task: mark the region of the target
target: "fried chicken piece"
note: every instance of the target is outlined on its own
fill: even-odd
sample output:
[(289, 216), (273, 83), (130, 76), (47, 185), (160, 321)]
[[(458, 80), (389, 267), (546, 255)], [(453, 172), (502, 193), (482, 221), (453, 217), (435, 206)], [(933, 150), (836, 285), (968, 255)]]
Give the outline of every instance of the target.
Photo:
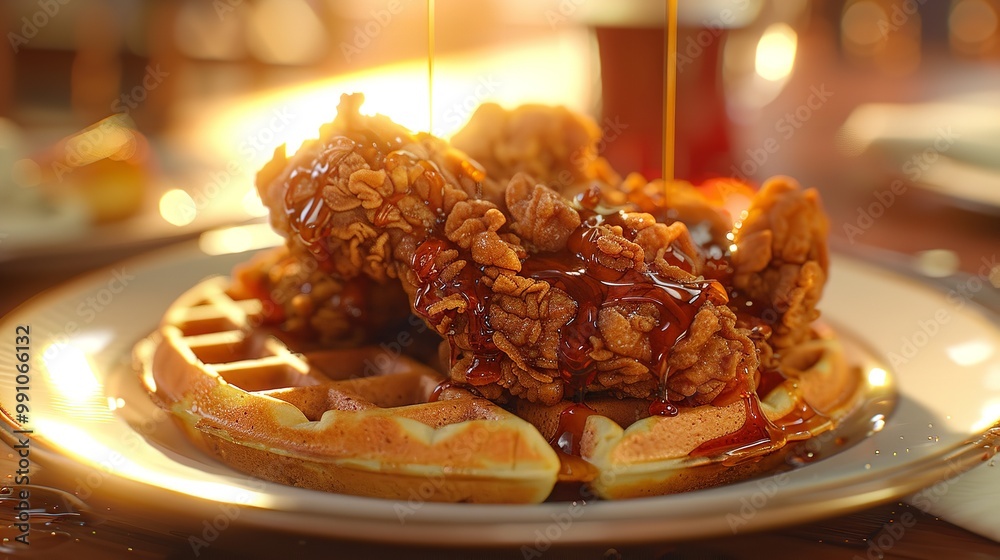
[(256, 318), (256, 324), (272, 325), (305, 341), (313, 341), (324, 347), (349, 347), (373, 340), (390, 326), (402, 323), (409, 316), (407, 298), (401, 288), (395, 285), (379, 285), (362, 276), (346, 280), (326, 272), (310, 254), (290, 254), (288, 248), (283, 246), (259, 254), (249, 261), (239, 265), (233, 270), (234, 290), (239, 296), (259, 298), (262, 303), (262, 310)]
[[(504, 400), (509, 395), (550, 404), (568, 397), (566, 389), (643, 398), (655, 397), (666, 374), (669, 399), (690, 404), (707, 404), (732, 384), (747, 383), (746, 374), (757, 370), (756, 351), (745, 330), (735, 328), (736, 317), (725, 305), (725, 291), (715, 282), (701, 281), (692, 273), (700, 260), (683, 257), (681, 247), (695, 248), (682, 223), (666, 226), (641, 213), (620, 213), (604, 217), (607, 223), (567, 221), (582, 224), (566, 232), (567, 247), (551, 258), (542, 253), (528, 253), (526, 258), (516, 258), (522, 248), (494, 233), (503, 229), (499, 213), (486, 202), (458, 203), (446, 227), (447, 237), (463, 250), (463, 239), (472, 234), (471, 246), (482, 244), (485, 255), (461, 260), (460, 251), (438, 241), (420, 246), (424, 265), (418, 268), (418, 307), (439, 333), (453, 332), (453, 380), (475, 386), (487, 399)], [(519, 186), (508, 190), (508, 206), (551, 204), (552, 197)], [(563, 200), (560, 213), (578, 213)], [(486, 320), (476, 314), (486, 310)]]
[(523, 105), (508, 111), (493, 103), (486, 103), (477, 108), (470, 120), (451, 140), (452, 145), (483, 165), (489, 177), (504, 184), (519, 173), (524, 173), (559, 193), (574, 195), (595, 182), (608, 185), (618, 184), (621, 180), (610, 165), (599, 153), (602, 131), (592, 120), (561, 106), (553, 107), (533, 104)]
[(709, 403), (725, 389), (742, 373), (756, 371), (759, 364), (756, 348), (745, 330), (738, 328), (736, 315), (727, 306), (707, 304), (696, 316), (687, 335), (674, 347), (670, 359), (670, 366), (677, 372), (667, 378), (668, 397), (675, 402), (686, 399), (697, 404)]
[[(737, 296), (731, 307), (740, 318), (739, 328), (751, 329), (760, 362), (771, 368), (777, 367), (775, 354), (810, 339), (811, 323), (820, 315), (816, 308), (825, 282), (828, 263), (826, 239), (828, 224), (815, 190), (804, 191), (790, 178), (778, 177), (768, 181), (758, 193), (753, 193), (746, 185), (732, 180), (718, 179), (698, 187), (675, 181), (665, 186), (660, 180), (647, 182), (639, 174), (630, 174), (618, 190), (606, 194), (605, 199), (617, 196), (620, 204), (650, 213), (659, 221), (670, 223), (676, 220), (687, 225), (699, 247), (712, 249), (717, 259), (733, 245), (738, 249), (729, 256), (730, 280)], [(722, 263), (721, 268), (711, 272), (713, 277), (727, 277), (726, 265)], [(740, 212), (743, 204), (751, 206)]]
[(531, 248), (537, 251), (552, 252), (564, 248), (569, 237), (581, 223), (579, 214), (566, 203), (565, 199), (552, 190), (534, 182), (531, 177), (523, 173), (517, 173), (508, 183), (505, 199), (511, 218), (511, 230), (515, 233)]
[(480, 106), (465, 127), (452, 138), (451, 144), (482, 164), (490, 178), (503, 183), (523, 173), (568, 198), (587, 196), (587, 190), (595, 190), (591, 195), (607, 208), (622, 208), (651, 214), (658, 222), (671, 223), (677, 221), (685, 223), (699, 245), (727, 247), (730, 242), (726, 237), (733, 227), (733, 217), (725, 212), (725, 201), (735, 198), (748, 202), (754, 192), (746, 185), (734, 180), (715, 180), (697, 188), (684, 181), (672, 181), (666, 185), (660, 180), (648, 181), (637, 173), (630, 174), (623, 181), (601, 155), (602, 130), (590, 119), (561, 107), (526, 105), (508, 111), (495, 104), (488, 103)]
[(699, 188), (682, 181), (672, 181), (666, 184), (661, 180), (648, 181), (638, 173), (629, 174), (618, 188), (606, 194), (605, 198), (612, 204), (626, 205), (637, 210), (651, 214), (657, 221), (668, 223), (678, 221), (686, 225), (699, 245), (703, 247), (711, 246), (726, 247), (732, 242), (726, 236), (732, 231), (734, 219), (723, 206), (727, 200), (734, 198), (748, 202), (754, 195), (749, 187), (735, 181), (716, 181), (710, 184), (710, 188)]
[[(348, 281), (361, 275), (378, 282), (400, 282), (414, 311), (450, 342), (452, 379), (472, 386), (487, 398), (502, 401), (514, 396), (551, 405), (577, 391), (608, 392), (614, 395), (656, 399), (665, 383), (668, 397), (694, 405), (708, 403), (727, 387), (748, 385), (748, 374), (757, 368), (748, 330), (736, 328), (723, 287), (701, 277), (704, 260), (684, 223), (658, 224), (649, 213), (598, 211), (569, 203), (553, 189), (527, 175), (514, 174), (509, 181), (490, 181), (480, 166), (431, 136), (411, 134), (384, 117), (359, 116), (360, 96), (344, 96), (337, 119), (290, 159), (280, 149), (258, 177), (258, 187), (275, 229), (286, 234), (292, 255), (309, 254), (330, 274)], [(547, 171), (565, 164), (562, 152), (552, 152)]]
[(752, 305), (744, 309), (773, 330), (768, 342), (776, 353), (810, 339), (810, 324), (820, 316), (816, 307), (822, 293), (828, 271), (827, 235), (829, 226), (817, 193), (814, 189), (802, 190), (795, 180), (785, 177), (775, 177), (765, 183), (757, 195), (740, 227), (736, 228), (734, 242), (738, 249), (732, 254), (733, 282), (739, 299), (752, 301)]

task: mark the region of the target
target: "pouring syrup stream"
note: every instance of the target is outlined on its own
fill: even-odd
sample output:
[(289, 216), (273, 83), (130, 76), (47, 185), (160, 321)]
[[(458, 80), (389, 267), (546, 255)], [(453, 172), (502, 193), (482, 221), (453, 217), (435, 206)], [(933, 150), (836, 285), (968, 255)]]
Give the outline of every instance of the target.
[(434, 19), (435, 11), (435, 0), (427, 0), (427, 53), (428, 91), (428, 133), (434, 135), (433, 124), (433, 71), (434, 53), (435, 31), (435, 23)]
[(662, 177), (665, 185), (674, 179), (675, 167), (674, 163), (675, 151), (674, 147), (676, 132), (676, 75), (677, 53), (677, 0), (666, 0), (666, 23), (664, 43), (665, 66), (664, 75), (664, 95), (663, 162)]

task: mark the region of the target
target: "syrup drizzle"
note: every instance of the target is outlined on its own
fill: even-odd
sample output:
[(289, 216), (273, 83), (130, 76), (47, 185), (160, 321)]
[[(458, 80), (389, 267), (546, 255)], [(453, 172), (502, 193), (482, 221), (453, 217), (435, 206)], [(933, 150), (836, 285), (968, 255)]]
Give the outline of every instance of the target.
[(558, 450), (568, 455), (580, 456), (580, 443), (584, 433), (587, 419), (592, 415), (597, 414), (594, 410), (582, 403), (575, 403), (566, 407), (559, 415), (558, 427), (553, 438), (549, 443)]
[[(627, 238), (634, 238), (635, 233), (625, 226), (620, 212), (606, 215), (584, 211), (580, 214), (591, 214), (569, 238), (566, 250), (547, 256), (536, 256), (522, 262), (522, 273), (537, 280), (543, 280), (568, 294), (577, 304), (577, 313), (560, 332), (558, 351), (558, 367), (567, 394), (580, 392), (593, 382), (596, 372), (591, 354), (594, 349), (593, 339), (600, 338), (599, 313), (603, 307), (624, 304), (652, 304), (659, 314), (658, 325), (648, 333), (652, 354), (641, 362), (665, 381), (668, 355), (676, 343), (686, 332), (698, 310), (706, 300), (720, 305), (726, 302), (725, 290), (712, 280), (680, 282), (664, 278), (650, 270), (640, 272), (631, 268), (621, 272), (605, 266), (598, 261), (600, 254), (597, 243), (603, 225), (620, 227)], [(690, 270), (692, 260), (672, 245), (664, 256), (671, 264)]]
[(752, 452), (758, 449), (768, 448), (782, 445), (786, 439), (784, 431), (771, 423), (760, 408), (759, 400), (755, 395), (748, 393), (742, 397), (746, 415), (745, 421), (742, 427), (731, 433), (703, 443), (690, 453), (690, 457), (709, 457), (725, 454), (732, 456)]
[[(293, 230), (303, 245), (316, 255), (323, 253), (322, 241), (329, 233), (329, 223), (332, 216), (331, 210), (322, 199), (321, 191), (301, 200), (293, 200), (294, 187), (287, 189), (285, 203), (286, 213), (290, 223), (294, 224)], [(289, 177), (289, 183), (293, 185), (316, 180), (299, 169), (295, 169)]]
[(757, 374), (759, 378), (756, 384), (756, 392), (759, 397), (763, 398), (775, 388), (785, 381), (786, 377), (779, 371), (775, 369), (766, 368), (762, 366), (758, 370)]
[(427, 10), (427, 55), (428, 95), (428, 132), (433, 134), (433, 118), (434, 114), (433, 89), (434, 62), (435, 24), (435, 0), (427, 0), (426, 6)]
[[(329, 251), (325, 242), (331, 231), (330, 222), (333, 216), (332, 211), (323, 198), (321, 185), (325, 183), (331, 173), (352, 150), (357, 145), (351, 139), (341, 137), (335, 139), (306, 167), (298, 167), (292, 170), (285, 185), (284, 207), (290, 229), (304, 246), (317, 257), (321, 264), (329, 260)], [(314, 189), (311, 195), (303, 196), (302, 192), (309, 192), (310, 188)]]
[[(414, 255), (413, 269), (417, 277), (418, 285), (413, 306), (416, 313), (439, 324), (442, 320), (441, 315), (448, 319), (450, 327), (445, 334), (451, 342), (451, 365), (458, 363), (460, 349), (453, 339), (464, 331), (473, 354), (465, 376), (470, 385), (483, 385), (495, 382), (501, 378), (500, 363), (500, 351), (493, 342), (493, 329), (490, 325), (488, 315), (490, 291), (480, 280), (481, 275), (477, 267), (467, 265), (455, 276), (447, 280), (440, 278), (443, 271), (438, 268), (438, 257), (444, 251), (456, 249), (449, 241), (431, 237), (419, 245)], [(432, 312), (432, 307), (453, 295), (459, 295), (466, 303), (464, 313), (452, 308), (436, 312)]]
[(757, 372), (759, 379), (756, 384), (756, 389), (738, 394), (735, 390), (722, 393), (712, 402), (712, 406), (725, 406), (739, 400), (743, 401), (746, 413), (744, 424), (739, 430), (704, 443), (690, 453), (691, 457), (709, 457), (721, 455), (729, 456), (725, 464), (733, 464), (742, 459), (755, 456), (759, 453), (784, 445), (789, 439), (799, 439), (810, 436), (829, 422), (828, 418), (814, 409), (798, 395), (791, 411), (784, 416), (773, 421), (769, 420), (760, 408), (761, 399), (787, 379), (779, 370), (762, 369)]
[(650, 416), (673, 417), (679, 415), (679, 409), (665, 398), (660, 397), (651, 402), (648, 408), (648, 412)]
[[(427, 193), (422, 193), (426, 204), (435, 210), (437, 222), (433, 227), (439, 227), (446, 217), (443, 206), (446, 183), (442, 172), (434, 162), (421, 159), (411, 152), (400, 148), (403, 139), (398, 138), (388, 141), (377, 138), (371, 130), (350, 133), (357, 138), (336, 137), (330, 140), (330, 144), (308, 166), (294, 169), (286, 182), (284, 206), (290, 229), (301, 243), (317, 258), (324, 270), (329, 271), (332, 267), (329, 240), (332, 230), (333, 212), (324, 199), (322, 188), (314, 188), (311, 195), (302, 196), (301, 192), (308, 192), (312, 185), (321, 185), (332, 182), (342, 160), (353, 151), (360, 153), (372, 169), (383, 169), (389, 172), (398, 167), (420, 165), (423, 169), (421, 177), (427, 187)], [(388, 225), (399, 201), (411, 193), (413, 188), (386, 196), (371, 216), (372, 225), (381, 228)], [(484, 178), (482, 172), (469, 165), (460, 165), (457, 173), (479, 182)], [(421, 224), (412, 224), (419, 230), (425, 229)]]
[(548, 443), (556, 450), (560, 460), (560, 471), (557, 479), (561, 481), (588, 482), (594, 479), (599, 474), (595, 467), (581, 457), (581, 441), (583, 437), (587, 420), (591, 416), (597, 413), (585, 404), (581, 402), (569, 405), (560, 412), (556, 431)]
[[(620, 272), (598, 262), (601, 254), (597, 244), (605, 226), (620, 226), (626, 236), (634, 238), (635, 232), (626, 227), (621, 213), (602, 214), (583, 209), (587, 218), (570, 236), (565, 250), (544, 256), (536, 255), (522, 261), (522, 274), (546, 282), (568, 294), (577, 304), (576, 314), (559, 333), (558, 366), (565, 394), (581, 394), (593, 382), (596, 372), (593, 358), (594, 340), (600, 338), (599, 313), (605, 306), (625, 304), (652, 304), (659, 313), (659, 324), (649, 334), (651, 354), (642, 362), (664, 380), (667, 372), (667, 359), (676, 342), (685, 334), (697, 311), (706, 300), (723, 305), (726, 301), (725, 290), (712, 280), (680, 282), (664, 278), (650, 270), (640, 272), (632, 268)], [(500, 363), (501, 353), (492, 340), (494, 331), (489, 322), (490, 290), (480, 280), (483, 272), (477, 267), (467, 265), (448, 281), (442, 280), (437, 261), (443, 251), (457, 249), (450, 242), (432, 236), (420, 244), (415, 252), (413, 266), (418, 282), (414, 305), (417, 313), (440, 324), (444, 315), (451, 327), (445, 335), (452, 338), (465, 331), (472, 355), (466, 374), (467, 383), (474, 385), (493, 383), (501, 378)], [(454, 294), (465, 301), (464, 313), (452, 308), (433, 312), (432, 307)], [(675, 249), (666, 253), (665, 258), (680, 267), (690, 267), (690, 258)], [(460, 351), (452, 339), (452, 364), (458, 361)], [(660, 407), (665, 415), (671, 413), (668, 407)]]
[(663, 179), (665, 184), (674, 179), (674, 163), (675, 151), (674, 146), (676, 134), (676, 89), (677, 45), (677, 0), (666, 0), (666, 21), (664, 51), (665, 68), (664, 73), (664, 91), (663, 166)]
[(454, 386), (453, 380), (447, 379), (437, 385), (433, 390), (428, 399), (428, 402), (437, 402), (440, 398), (442, 393), (447, 390)]

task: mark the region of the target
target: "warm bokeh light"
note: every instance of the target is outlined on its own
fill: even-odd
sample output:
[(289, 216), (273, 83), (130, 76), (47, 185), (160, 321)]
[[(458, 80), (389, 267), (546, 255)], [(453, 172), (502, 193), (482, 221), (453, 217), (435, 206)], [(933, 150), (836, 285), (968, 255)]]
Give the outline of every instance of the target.
[(76, 134), (66, 139), (64, 149), (66, 156), (66, 163), (74, 167), (81, 167), (105, 158), (118, 161), (125, 161), (130, 159), (136, 154), (138, 141), (130, 120), (126, 117), (119, 114), (104, 119)]
[(996, 347), (988, 341), (984, 340), (973, 340), (953, 345), (946, 348), (946, 353), (952, 361), (961, 366), (973, 366), (984, 362), (991, 358), (996, 352)]
[(958, 0), (953, 2), (948, 21), (950, 43), (955, 50), (964, 54), (974, 55), (983, 53), (995, 45), (998, 28), (998, 15), (995, 6), (987, 0)]
[(869, 370), (867, 376), (869, 384), (876, 387), (883, 387), (887, 385), (888, 381), (888, 374), (884, 369), (875, 367)]
[[(239, 102), (228, 102), (206, 113), (217, 115), (216, 119), (207, 119), (191, 134), (209, 144), (204, 148), (238, 165), (245, 172), (254, 172), (269, 161), (276, 146), (287, 143), (289, 153), (293, 153), (304, 140), (317, 137), (320, 124), (333, 120), (341, 93), (365, 93), (364, 113), (383, 113), (413, 131), (426, 131), (429, 126), (426, 60), (413, 60), (365, 70), (309, 84), (251, 96)], [(562, 104), (578, 112), (592, 113), (594, 73), (590, 58), (581, 55), (594, 47), (586, 30), (567, 29), (543, 37), (498, 48), (440, 57), (435, 61), (434, 88), (434, 133), (447, 139), (461, 128), (480, 104), (492, 101), (511, 108), (525, 103)]]
[(55, 343), (45, 349), (42, 355), (42, 359), (52, 381), (51, 385), (59, 394), (62, 398), (72, 403), (84, 403), (98, 395), (102, 388), (102, 384), (98, 379), (84, 350), (72, 343)]
[(206, 232), (199, 237), (199, 248), (208, 255), (216, 255), (236, 253), (278, 245), (283, 243), (284, 239), (275, 233), (268, 224), (253, 224), (245, 226), (239, 226)]
[(899, 76), (908, 74), (916, 70), (921, 64), (922, 23), (920, 11), (904, 10), (897, 6), (890, 11), (891, 3), (883, 1), (865, 0), (849, 0), (841, 16), (841, 41), (844, 51), (858, 61), (870, 64), (884, 74)]
[(986, 403), (982, 408), (980, 418), (973, 424), (972, 428), (973, 432), (981, 432), (994, 427), (999, 427), (1000, 421), (1000, 399), (995, 399)]
[(125, 405), (125, 400), (119, 397), (112, 397), (107, 397), (108, 407), (109, 410), (112, 411), (123, 409)]
[(768, 27), (765, 31), (757, 45), (755, 63), (755, 69), (758, 75), (770, 81), (780, 81), (791, 74), (794, 64), (797, 48), (797, 34), (790, 26), (784, 23), (776, 23)]
[(882, 414), (877, 414), (871, 418), (872, 426), (872, 432), (878, 432), (885, 428), (886, 422), (885, 416)]
[(887, 22), (889, 16), (879, 4), (873, 1), (863, 0), (849, 5), (844, 11), (841, 19), (842, 39), (846, 47), (851, 51), (871, 50), (884, 43), (886, 37), (879, 26), (879, 22)]
[(950, 32), (958, 39), (964, 42), (973, 43), (986, 41), (997, 31), (998, 21), (997, 14), (992, 5), (984, 0), (961, 0), (954, 5), (950, 14), (949, 21)]
[(197, 215), (196, 207), (193, 198), (186, 192), (179, 189), (171, 189), (164, 193), (159, 200), (159, 212), (162, 218), (169, 223), (176, 226), (184, 226), (193, 222)]
[(798, 33), (787, 23), (773, 23), (763, 30), (740, 30), (732, 32), (725, 41), (722, 56), (722, 71), (729, 116), (735, 122), (745, 123), (756, 119), (759, 110), (777, 99), (789, 82), (794, 68), (798, 47)]
[(322, 58), (327, 48), (324, 26), (311, 6), (305, 0), (259, 0), (252, 8), (247, 29), (247, 47), (259, 59), (265, 62), (276, 64), (309, 64)]
[(44, 434), (45, 439), (53, 445), (88, 464), (100, 468), (101, 472), (121, 476), (158, 487), (165, 488), (199, 498), (227, 503), (239, 503), (260, 507), (268, 507), (272, 500), (268, 495), (222, 482), (201, 480), (181, 474), (175, 475), (145, 467), (142, 458), (134, 459), (111, 448), (87, 430), (62, 422), (39, 416), (35, 423), (35, 431)]
[(934, 278), (942, 278), (950, 276), (958, 270), (961, 263), (959, 255), (954, 251), (947, 249), (932, 249), (930, 250), (922, 251), (916, 255), (916, 261), (915, 266), (920, 272), (926, 276)]

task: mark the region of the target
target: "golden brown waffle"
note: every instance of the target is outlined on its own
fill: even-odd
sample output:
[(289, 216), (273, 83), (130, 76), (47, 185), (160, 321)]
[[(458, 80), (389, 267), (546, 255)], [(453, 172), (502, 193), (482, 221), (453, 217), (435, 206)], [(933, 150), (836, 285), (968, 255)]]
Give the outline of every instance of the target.
[(377, 376), (357, 377), (379, 349), (361, 349), (297, 354), (264, 330), (251, 328), (250, 316), (261, 308), (258, 299), (233, 299), (223, 278), (206, 280), (182, 296), (169, 308), (156, 338), (142, 345), (137, 353), (146, 366), (145, 382), (159, 404), (173, 412), (190, 435), (229, 465), (267, 480), (333, 492), (388, 498), (460, 502), (538, 502), (550, 495), (560, 464), (555, 452), (531, 425), (484, 399), (467, 397), (426, 402), (442, 378), (432, 370), (405, 357), (397, 357)]
[[(648, 401), (633, 399), (589, 399), (587, 405), (596, 412), (588, 417), (580, 434), (579, 454), (589, 465), (590, 474), (585, 479), (596, 494), (604, 498), (616, 499), (667, 494), (727, 484), (772, 471), (784, 463), (793, 443), (807, 440), (837, 427), (840, 421), (858, 407), (864, 394), (858, 368), (849, 366), (839, 342), (827, 336), (802, 344), (783, 359), (785, 371), (791, 375), (760, 399), (752, 395), (723, 406), (682, 407), (675, 416), (647, 416)], [(548, 408), (521, 402), (516, 412), (537, 427), (544, 437), (551, 440), (560, 434), (559, 417), (570, 403)], [(753, 421), (752, 415), (765, 416), (773, 428), (768, 435), (773, 439), (754, 442), (755, 430), (765, 423)]]
[[(577, 447), (584, 462), (557, 451), (547, 442), (559, 439), (568, 402), (553, 407), (519, 402), (514, 414), (461, 388), (446, 388), (433, 403), (430, 397), (443, 378), (431, 369), (406, 357), (387, 358), (377, 347), (297, 353), (252, 319), (262, 306), (259, 300), (235, 296), (225, 278), (212, 278), (192, 288), (168, 309), (158, 333), (136, 347), (146, 385), (159, 405), (171, 411), (191, 437), (230, 466), (267, 480), (333, 492), (387, 498), (458, 502), (540, 502), (549, 496), (557, 480), (586, 483), (599, 497), (622, 498), (678, 492), (736, 481), (767, 471), (782, 462), (787, 443), (806, 439), (833, 428), (858, 403), (861, 389), (856, 369), (847, 366), (836, 342), (824, 337), (805, 344), (784, 358), (784, 370), (791, 375), (759, 401), (751, 395), (725, 406), (682, 408), (676, 416), (647, 416), (648, 401), (590, 398), (586, 404), (595, 411), (580, 422)], [(753, 428), (753, 414), (765, 416), (781, 430), (772, 440), (745, 447), (745, 431)], [(381, 363), (378, 375), (363, 376), (371, 363)]]

